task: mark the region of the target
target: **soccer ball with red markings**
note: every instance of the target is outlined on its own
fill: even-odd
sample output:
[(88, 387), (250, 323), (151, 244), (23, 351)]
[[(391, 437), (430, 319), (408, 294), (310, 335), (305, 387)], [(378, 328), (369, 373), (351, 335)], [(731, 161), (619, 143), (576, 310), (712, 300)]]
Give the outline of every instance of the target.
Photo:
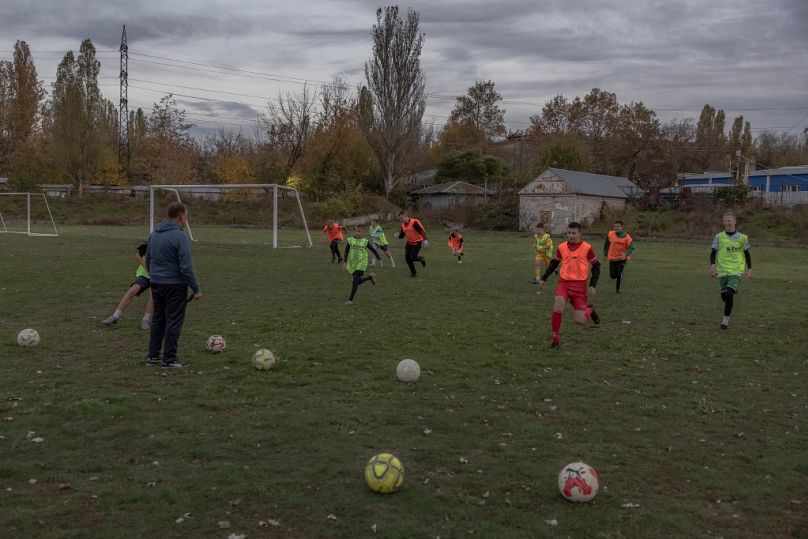
[(583, 462), (574, 462), (561, 469), (558, 478), (558, 484), (561, 494), (567, 499), (574, 502), (588, 502), (595, 498), (599, 489), (599, 476), (595, 469)]
[(220, 353), (226, 351), (226, 340), (220, 335), (212, 335), (207, 339), (206, 344), (206, 350), (211, 353)]

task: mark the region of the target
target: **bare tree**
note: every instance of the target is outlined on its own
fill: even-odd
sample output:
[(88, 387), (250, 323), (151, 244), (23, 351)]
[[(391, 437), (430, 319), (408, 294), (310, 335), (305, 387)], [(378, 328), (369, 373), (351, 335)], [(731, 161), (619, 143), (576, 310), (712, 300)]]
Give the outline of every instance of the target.
[(327, 129), (342, 123), (354, 114), (357, 103), (355, 93), (351, 92), (347, 82), (343, 79), (337, 77), (332, 83), (323, 85), (320, 91), (320, 97), (321, 110), (319, 120), (319, 127), (322, 129)]
[(284, 151), (288, 157), (287, 165), (292, 168), (301, 156), (312, 127), (315, 111), (315, 104), (318, 96), (309, 86), (304, 84), (302, 91), (296, 95), (291, 92), (280, 93), (276, 102), (270, 102), (267, 107), (267, 113), (260, 116), (259, 121), (267, 134), (270, 145), (275, 146)]
[(495, 83), (490, 80), (486, 82), (477, 82), (467, 90), (467, 94), (456, 98), (456, 104), (450, 115), (450, 121), (459, 124), (470, 124), (475, 126), (490, 139), (504, 136), (507, 132), (504, 120), (505, 110), (498, 105), (502, 102), (502, 97), (494, 88)]
[(419, 61), (424, 37), (419, 30), (419, 16), (413, 9), (409, 9), (406, 20), (400, 19), (397, 5), (377, 9), (377, 24), (372, 28), (373, 56), (365, 65), (367, 86), (360, 91), (360, 124), (375, 154), (382, 172), (386, 197), (388, 196), (402, 176), (406, 165), (406, 156), (418, 143), (421, 133), (421, 123), (425, 107), (425, 82)]

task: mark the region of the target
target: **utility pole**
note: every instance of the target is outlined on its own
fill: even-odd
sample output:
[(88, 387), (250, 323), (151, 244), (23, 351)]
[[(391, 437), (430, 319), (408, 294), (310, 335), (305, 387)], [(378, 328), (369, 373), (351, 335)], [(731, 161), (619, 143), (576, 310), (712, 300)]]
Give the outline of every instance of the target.
[(119, 123), (118, 152), (119, 163), (124, 166), (124, 174), (128, 179), (130, 171), (129, 117), (128, 104), (128, 48), (126, 32), (124, 24), (123, 28), (120, 49), (120, 90)]

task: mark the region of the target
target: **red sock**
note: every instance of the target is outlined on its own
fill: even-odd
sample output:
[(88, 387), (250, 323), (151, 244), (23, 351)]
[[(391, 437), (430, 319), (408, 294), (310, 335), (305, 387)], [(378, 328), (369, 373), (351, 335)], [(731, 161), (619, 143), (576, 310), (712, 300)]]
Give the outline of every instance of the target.
[(561, 325), (562, 317), (562, 313), (553, 311), (551, 316), (552, 324), (552, 336), (553, 342), (557, 342), (559, 339), (559, 333)]
[(587, 306), (585, 310), (585, 316), (587, 320), (591, 318), (591, 315), (594, 309), (590, 306)]

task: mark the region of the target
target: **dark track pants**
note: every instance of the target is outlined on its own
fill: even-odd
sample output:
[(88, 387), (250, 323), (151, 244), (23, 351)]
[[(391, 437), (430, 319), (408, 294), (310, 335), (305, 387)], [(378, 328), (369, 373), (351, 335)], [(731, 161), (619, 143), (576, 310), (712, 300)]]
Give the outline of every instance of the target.
[(421, 248), (421, 242), (414, 244), (406, 243), (405, 248), (405, 260), (410, 270), (412, 276), (416, 276), (416, 272), (414, 264), (415, 261), (420, 261), (419, 252)]
[(177, 358), (178, 343), (184, 321), (187, 302), (188, 287), (184, 284), (159, 284), (152, 281), (151, 285), (154, 308), (149, 343), (148, 358), (158, 358), (162, 349), (164, 361), (168, 362)]
[(626, 261), (622, 260), (613, 260), (609, 262), (609, 267), (610, 277), (612, 280), (616, 280), (616, 289), (619, 293), (620, 290), (623, 272), (626, 265)]
[(353, 279), (351, 293), (348, 301), (353, 301), (354, 298), (359, 286), (365, 282), (371, 280), (371, 276), (364, 276), (364, 271), (360, 270), (357, 270), (352, 273)]

